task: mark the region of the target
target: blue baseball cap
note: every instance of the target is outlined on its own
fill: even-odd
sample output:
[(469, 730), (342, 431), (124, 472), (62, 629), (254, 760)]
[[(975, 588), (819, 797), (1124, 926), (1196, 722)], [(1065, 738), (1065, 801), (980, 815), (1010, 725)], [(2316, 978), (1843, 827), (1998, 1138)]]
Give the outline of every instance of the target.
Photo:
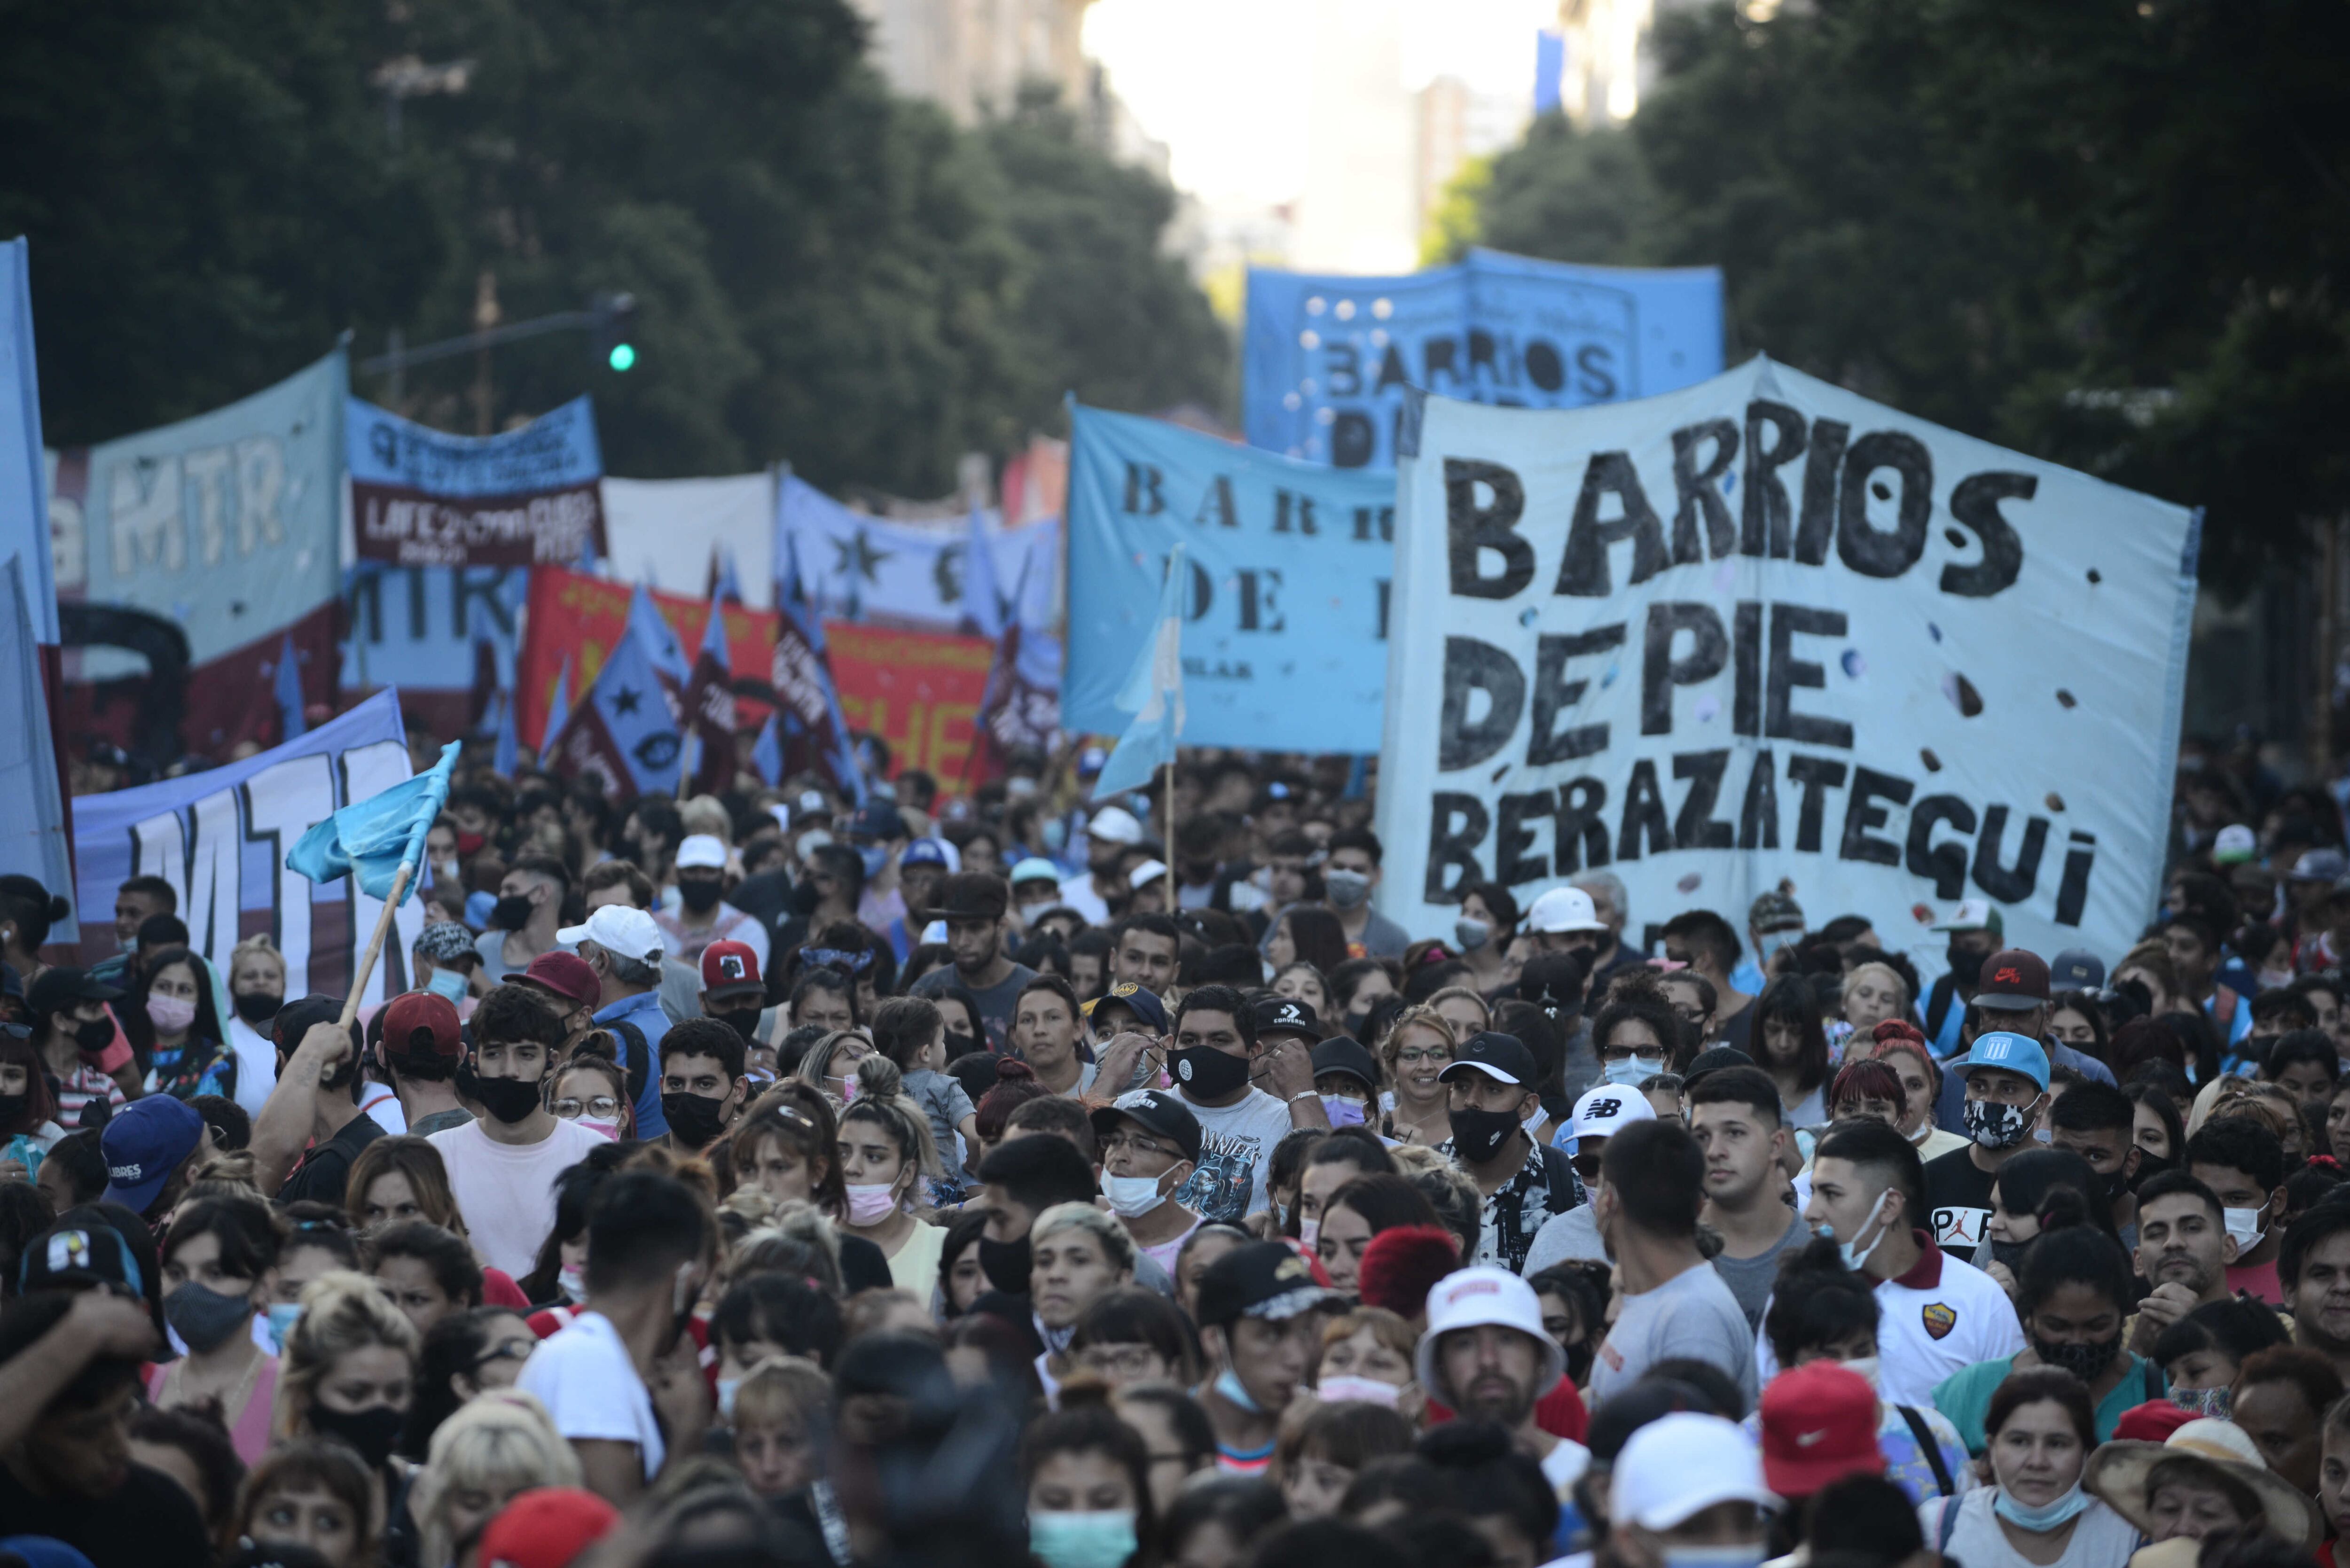
[(921, 865), (935, 865), (953, 869), (953, 863), (950, 857), (948, 847), (942, 841), (928, 837), (914, 839), (900, 855), (900, 868)]
[(1950, 1070), (1963, 1076), (1976, 1068), (1991, 1067), (2029, 1077), (2043, 1091), (2050, 1085), (2050, 1065), (2048, 1056), (2040, 1044), (2025, 1035), (2007, 1031), (1994, 1031), (1977, 1035), (1967, 1056), (1950, 1064)]
[(1090, 1022), (1101, 1007), (1123, 1006), (1155, 1036), (1164, 1037), (1170, 1031), (1170, 1019), (1160, 997), (1130, 981), (1123, 981), (1112, 986), (1102, 997), (1085, 1004), (1083, 1011)]
[(156, 1199), (169, 1177), (200, 1143), (205, 1127), (202, 1116), (188, 1103), (161, 1094), (147, 1096), (121, 1108), (105, 1124), (99, 1146), (111, 1179), (102, 1200), (120, 1204), (142, 1216)]

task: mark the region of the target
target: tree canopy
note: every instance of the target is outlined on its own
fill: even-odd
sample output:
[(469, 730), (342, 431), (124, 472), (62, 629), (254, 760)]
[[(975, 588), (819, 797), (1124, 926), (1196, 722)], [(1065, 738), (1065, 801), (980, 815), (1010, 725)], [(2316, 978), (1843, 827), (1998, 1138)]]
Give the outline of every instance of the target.
[(2350, 305), (2341, 283), (2350, 243), (2350, 93), (2335, 66), (2350, 45), (2350, 11), (2319, 0), (1818, 0), (1759, 22), (1730, 5), (1659, 18), (1660, 76), (1627, 130), (1582, 134), (1553, 117), (1479, 175), (1474, 218), (1450, 237), (1557, 259), (1643, 265), (1718, 264), (1725, 269), (1732, 358), (1759, 351), (1930, 419), (2207, 510), (2205, 575), (2233, 585), (2303, 549), (2310, 522), (2350, 512), (2350, 453), (2328, 431), (2350, 400)]
[[(576, 333), (501, 347), (493, 358), (494, 423), (593, 391), (609, 469), (645, 477), (733, 471), (785, 458), (808, 480), (926, 494), (949, 488), (960, 452), (1014, 448), (1032, 429), (1059, 429), (1065, 390), (1115, 409), (1229, 402), (1229, 346), (1199, 291), (1158, 245), (1174, 202), (1162, 181), (1109, 161), (1047, 94), (1030, 93), (974, 130), (888, 90), (863, 59), (864, 26), (846, 0), (400, 0), (388, 6), (341, 0), (134, 0), (127, 6), (9, 6), (11, 47), (0, 53), (0, 124), (14, 154), (0, 171), (0, 234), (29, 234), (46, 431), (53, 444), (98, 441), (231, 400), (291, 371), (352, 330), (354, 359), (381, 351), (393, 327), (412, 344), (469, 331), (485, 276), (505, 321), (582, 307), (596, 291), (629, 290), (639, 302), (635, 369), (611, 373)], [(473, 429), (470, 356), (409, 371), (409, 411), (445, 429)], [(403, 59), (470, 62), (463, 92), (406, 98), (393, 120), (376, 73)], [(385, 400), (384, 379), (355, 375), (358, 394)]]

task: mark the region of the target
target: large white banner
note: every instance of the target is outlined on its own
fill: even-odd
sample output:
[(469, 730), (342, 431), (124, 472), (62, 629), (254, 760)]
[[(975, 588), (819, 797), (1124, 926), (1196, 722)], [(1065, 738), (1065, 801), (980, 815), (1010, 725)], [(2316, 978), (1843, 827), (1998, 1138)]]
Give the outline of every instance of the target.
[(1993, 899), (2011, 939), (2046, 953), (2081, 944), (2116, 958), (2153, 910), (2166, 837), (2199, 537), (2190, 512), (1948, 431), (1760, 358), (1689, 389), (1625, 404), (1544, 412), (1428, 399), (1399, 472), (1396, 570), (1378, 826), (1387, 847), (1380, 908), (1420, 936), (1449, 931), (1461, 881), (1492, 877), (1531, 894), (1586, 869), (1607, 867), (1627, 883), (1637, 931), (1694, 906), (1719, 909), (1741, 928), (1751, 898), (1785, 879), (1815, 926), (1837, 913), (1866, 914), (1889, 945), (1908, 946), (1963, 897)]
[(707, 598), (714, 569), (731, 558), (744, 606), (759, 610), (774, 607), (774, 477), (764, 472), (720, 477), (656, 480), (603, 479), (602, 493), (609, 549), (608, 575), (622, 582), (644, 583), (659, 591)]

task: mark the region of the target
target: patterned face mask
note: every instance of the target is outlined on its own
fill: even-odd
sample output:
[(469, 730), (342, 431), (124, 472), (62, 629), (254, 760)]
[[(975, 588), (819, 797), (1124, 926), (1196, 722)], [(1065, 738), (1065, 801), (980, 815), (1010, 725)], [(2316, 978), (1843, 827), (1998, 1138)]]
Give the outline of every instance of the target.
[(2030, 1127), (2025, 1107), (2010, 1106), (1990, 1101), (1968, 1100), (1963, 1104), (1962, 1123), (1970, 1137), (1977, 1144), (1988, 1149), (2007, 1149), (2022, 1141)]

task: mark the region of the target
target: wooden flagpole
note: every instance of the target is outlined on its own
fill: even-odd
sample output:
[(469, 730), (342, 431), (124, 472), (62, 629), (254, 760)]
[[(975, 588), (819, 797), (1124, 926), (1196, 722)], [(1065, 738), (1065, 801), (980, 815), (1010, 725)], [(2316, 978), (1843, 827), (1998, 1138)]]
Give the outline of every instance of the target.
[(353, 1023), (365, 986), (378, 961), (399, 907), (403, 898), (415, 867), (413, 863), (403, 861), (398, 869), (389, 896), (384, 901), (378, 921), (355, 972), (341, 1011), (339, 1024), (346, 1030)]

